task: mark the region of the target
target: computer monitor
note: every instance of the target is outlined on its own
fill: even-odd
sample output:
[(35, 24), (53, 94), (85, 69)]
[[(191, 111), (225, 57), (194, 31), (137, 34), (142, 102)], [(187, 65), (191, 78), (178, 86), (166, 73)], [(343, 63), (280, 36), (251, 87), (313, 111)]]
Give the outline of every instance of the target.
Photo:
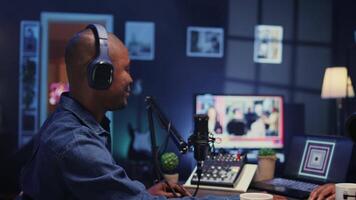
[(209, 130), (216, 137), (215, 148), (236, 149), (283, 148), (283, 138), (284, 134), (283, 129), (283, 96), (270, 96), (224, 95), (200, 94), (195, 96), (195, 114), (206, 114), (210, 117), (208, 122)]

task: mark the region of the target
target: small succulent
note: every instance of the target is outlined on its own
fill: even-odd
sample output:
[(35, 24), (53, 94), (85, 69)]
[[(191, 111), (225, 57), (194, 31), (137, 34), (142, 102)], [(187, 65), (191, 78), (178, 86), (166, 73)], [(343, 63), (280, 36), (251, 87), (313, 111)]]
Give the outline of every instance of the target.
[(177, 169), (179, 162), (178, 156), (175, 153), (171, 152), (165, 152), (161, 157), (161, 165), (163, 172), (170, 174), (175, 173)]
[(268, 148), (262, 148), (261, 150), (260, 148), (258, 155), (261, 156), (274, 156), (276, 155), (276, 151), (272, 149)]

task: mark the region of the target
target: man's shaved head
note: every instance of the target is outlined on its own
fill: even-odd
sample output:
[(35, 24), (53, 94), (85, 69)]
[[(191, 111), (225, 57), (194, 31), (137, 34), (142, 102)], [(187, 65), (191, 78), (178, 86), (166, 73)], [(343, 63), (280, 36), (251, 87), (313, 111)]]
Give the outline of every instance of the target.
[[(82, 81), (87, 81), (87, 67), (91, 61), (95, 59), (96, 54), (95, 39), (93, 32), (89, 29), (86, 29), (80, 32), (79, 32), (72, 37), (66, 47), (65, 54), (65, 60), (68, 79), (71, 88), (76, 87), (82, 84)], [(122, 43), (116, 36), (111, 33), (108, 33), (109, 47), (109, 56), (112, 61), (118, 58), (114, 54), (114, 52), (119, 53), (123, 53), (123, 51), (127, 51), (126, 47)]]
[[(75, 98), (83, 104), (88, 104), (87, 107), (95, 107), (89, 104), (94, 104), (96, 107), (101, 106), (102, 110), (113, 110), (124, 107), (127, 103), (127, 98), (130, 92), (130, 85), (133, 81), (129, 72), (129, 64), (130, 62), (127, 48), (124, 45), (114, 34), (108, 33), (108, 46), (109, 56), (114, 68), (112, 85), (106, 90), (96, 90), (89, 87), (87, 76), (87, 68), (91, 61), (95, 59), (96, 55), (95, 37), (93, 31), (89, 29), (84, 30), (79, 32), (70, 39), (65, 51), (65, 60), (68, 79), (70, 86), (70, 91)], [(100, 110), (101, 108), (95, 108)]]
[(87, 66), (94, 57), (95, 55), (95, 41), (93, 33), (88, 28), (74, 35), (70, 40), (66, 48), (65, 53), (65, 60), (67, 72), (68, 80), (71, 87), (74, 87), (81, 82), (87, 78)]

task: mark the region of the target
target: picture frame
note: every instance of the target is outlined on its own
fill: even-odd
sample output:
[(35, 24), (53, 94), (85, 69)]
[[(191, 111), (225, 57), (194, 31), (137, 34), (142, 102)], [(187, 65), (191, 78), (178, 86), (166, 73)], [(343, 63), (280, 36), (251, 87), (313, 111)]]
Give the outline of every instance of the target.
[(155, 25), (153, 22), (135, 21), (129, 21), (125, 23), (125, 44), (128, 49), (131, 61), (132, 60), (154, 60), (155, 50)]
[(22, 34), (23, 38), (22, 39), (23, 43), (22, 45), (24, 54), (37, 54), (39, 35), (39, 29), (34, 22), (24, 21), (26, 22), (23, 22), (22, 30)]
[(26, 143), (38, 130), (39, 112), (39, 66), (39, 54), (40, 26), (38, 21), (23, 20), (20, 25), (20, 29), (19, 70), (19, 112), (18, 119), (19, 129), (18, 146), (20, 147)]
[(222, 58), (224, 54), (224, 28), (202, 27), (195, 27), (191, 26), (187, 28), (187, 41), (186, 52), (187, 56), (192, 57), (205, 57)]
[(256, 25), (255, 28), (254, 54), (254, 62), (259, 63), (265, 63), (278, 64), (282, 63), (282, 53), (283, 27), (281, 26), (259, 25)]

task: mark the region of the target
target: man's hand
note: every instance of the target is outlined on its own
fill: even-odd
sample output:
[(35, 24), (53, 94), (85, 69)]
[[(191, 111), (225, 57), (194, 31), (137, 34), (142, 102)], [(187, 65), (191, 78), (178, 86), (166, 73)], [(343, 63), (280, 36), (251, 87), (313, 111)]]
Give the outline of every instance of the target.
[[(178, 184), (165, 182), (162, 182), (158, 183), (149, 188), (148, 191), (151, 195), (160, 196), (164, 196), (168, 198), (172, 198), (175, 197), (174, 192), (178, 197), (187, 196), (191, 196), (191, 194), (182, 186)], [(170, 185), (171, 187), (168, 186)]]
[(335, 184), (327, 184), (320, 186), (316, 188), (312, 191), (310, 195), (309, 200), (335, 200)]

